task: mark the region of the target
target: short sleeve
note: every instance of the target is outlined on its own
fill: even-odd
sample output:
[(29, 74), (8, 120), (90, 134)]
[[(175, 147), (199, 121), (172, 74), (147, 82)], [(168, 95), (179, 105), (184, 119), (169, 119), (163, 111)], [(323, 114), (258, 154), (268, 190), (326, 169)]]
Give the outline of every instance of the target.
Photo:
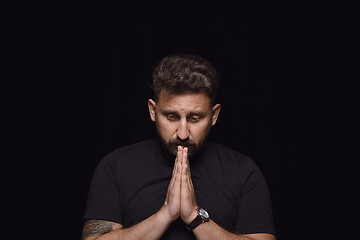
[(84, 215), (84, 219), (94, 219), (110, 221), (122, 224), (122, 220), (120, 206), (120, 199), (121, 201), (119, 182), (117, 178), (114, 163), (110, 162), (111, 158), (107, 156), (100, 162), (95, 171), (92, 178), (89, 190), (86, 207)]
[(239, 209), (237, 222), (235, 230), (236, 233), (248, 234), (253, 233), (268, 233), (275, 234), (275, 229), (273, 221), (271, 202), (269, 191), (265, 180), (259, 168), (250, 160), (247, 164), (248, 170), (248, 174), (244, 185), (241, 191), (240, 205)]

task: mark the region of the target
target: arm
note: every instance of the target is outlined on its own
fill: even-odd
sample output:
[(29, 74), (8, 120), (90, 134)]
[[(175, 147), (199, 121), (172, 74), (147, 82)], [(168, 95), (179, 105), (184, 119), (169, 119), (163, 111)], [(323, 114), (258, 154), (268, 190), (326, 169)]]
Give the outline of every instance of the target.
[[(194, 220), (197, 214), (196, 208), (198, 208), (194, 191), (187, 154), (187, 150), (185, 147), (184, 152), (184, 156), (181, 162), (182, 169), (181, 182), (181, 213), (180, 215), (183, 221), (188, 225)], [(193, 230), (196, 239), (201, 240), (215, 240), (219, 239), (226, 240), (274, 240), (276, 239), (274, 235), (265, 233), (247, 234), (241, 234), (241, 235), (232, 233), (222, 228), (211, 220), (209, 222), (205, 222), (201, 224)]]
[(208, 222), (203, 223), (193, 230), (193, 232), (197, 239), (201, 240), (204, 239), (209, 240), (213, 239), (236, 240), (274, 240), (276, 239), (274, 235), (272, 234), (263, 233), (249, 234), (243, 234), (239, 235), (231, 233), (222, 228), (214, 222), (211, 220)]
[(125, 228), (120, 224), (112, 222), (100, 220), (89, 220), (85, 222), (82, 236), (82, 240), (124, 240), (129, 239), (133, 240), (146, 238), (150, 240), (155, 239), (159, 239), (173, 221), (177, 219), (180, 215), (180, 195), (181, 173), (180, 156), (182, 157), (180, 150), (176, 159), (171, 180), (169, 184), (165, 201), (163, 206), (159, 211), (143, 221), (129, 228)]
[(99, 220), (89, 220), (85, 222), (82, 236), (82, 240), (105, 240), (128, 239), (144, 239), (145, 235), (147, 239), (159, 239), (163, 234), (170, 224), (171, 222), (166, 219), (163, 208), (158, 212), (141, 222), (129, 228), (124, 229), (122, 225), (117, 223), (107, 221)]

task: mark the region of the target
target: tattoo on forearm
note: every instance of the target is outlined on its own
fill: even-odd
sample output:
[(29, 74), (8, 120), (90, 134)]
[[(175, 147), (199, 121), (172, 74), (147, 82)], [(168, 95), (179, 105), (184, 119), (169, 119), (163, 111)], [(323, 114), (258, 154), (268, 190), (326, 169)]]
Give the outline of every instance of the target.
[(100, 220), (87, 220), (84, 225), (82, 236), (82, 238), (83, 240), (87, 237), (89, 237), (97, 235), (101, 235), (109, 232), (112, 230), (114, 223), (108, 221)]

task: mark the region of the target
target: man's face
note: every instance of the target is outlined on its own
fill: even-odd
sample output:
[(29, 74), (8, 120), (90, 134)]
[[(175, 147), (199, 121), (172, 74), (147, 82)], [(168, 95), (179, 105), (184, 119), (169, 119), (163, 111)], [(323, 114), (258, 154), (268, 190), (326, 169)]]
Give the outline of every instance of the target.
[(178, 95), (172, 94), (162, 89), (156, 103), (150, 99), (148, 103), (151, 118), (156, 124), (157, 131), (166, 150), (171, 157), (175, 157), (177, 152), (177, 146), (180, 145), (188, 148), (188, 153), (189, 157), (196, 155), (205, 145), (207, 137), (212, 126), (216, 123), (220, 110), (220, 105), (211, 106), (209, 97), (203, 93), (194, 93)]

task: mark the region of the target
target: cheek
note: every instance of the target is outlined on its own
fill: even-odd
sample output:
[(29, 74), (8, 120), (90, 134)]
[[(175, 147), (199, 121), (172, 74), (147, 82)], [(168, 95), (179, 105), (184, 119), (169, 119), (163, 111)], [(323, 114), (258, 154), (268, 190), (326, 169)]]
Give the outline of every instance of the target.
[(158, 119), (156, 122), (156, 124), (158, 131), (162, 137), (168, 140), (176, 133), (176, 126), (175, 126), (167, 121), (163, 121), (163, 119)]
[(192, 126), (192, 128), (190, 130), (192, 136), (196, 142), (200, 142), (199, 141), (204, 139), (208, 134), (209, 131), (211, 127), (211, 124), (207, 123), (209, 122), (205, 122), (200, 124)]

